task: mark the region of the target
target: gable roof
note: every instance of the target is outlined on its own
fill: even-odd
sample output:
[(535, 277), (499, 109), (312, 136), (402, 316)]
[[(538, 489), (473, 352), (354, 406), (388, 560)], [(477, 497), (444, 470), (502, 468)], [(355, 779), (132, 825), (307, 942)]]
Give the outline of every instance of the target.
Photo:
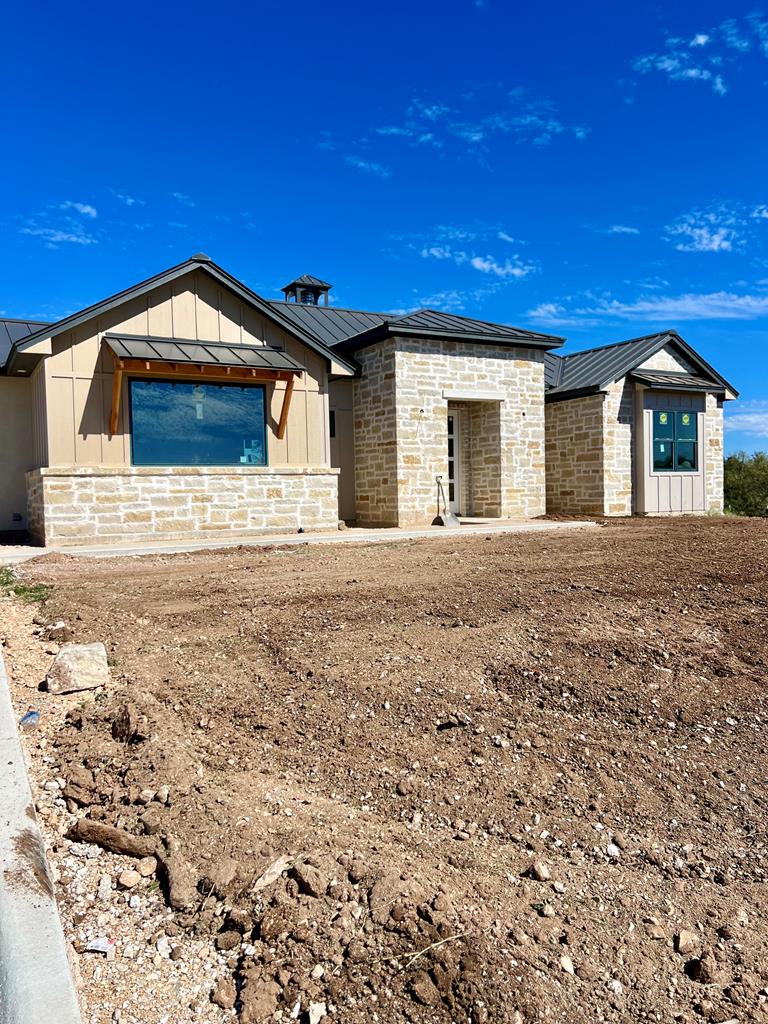
[(647, 359), (669, 344), (679, 351), (701, 376), (694, 379), (707, 381), (713, 390), (739, 393), (692, 349), (675, 330), (668, 330), (601, 347), (561, 356), (548, 353), (545, 358), (546, 400), (551, 401), (599, 392), (637, 368)]
[(199, 253), (185, 261), (65, 318), (53, 324), (40, 326), (12, 345), (5, 371), (14, 369), (18, 356), (22, 355), (38, 341), (69, 330), (130, 300), (139, 297), (160, 286), (171, 282), (195, 270), (200, 270), (236, 294), (240, 298), (290, 334), (329, 360), (334, 359), (341, 363), (352, 373), (356, 369), (355, 364), (332, 352), (327, 345), (294, 321), (286, 317), (272, 305), (216, 264), (205, 254)]

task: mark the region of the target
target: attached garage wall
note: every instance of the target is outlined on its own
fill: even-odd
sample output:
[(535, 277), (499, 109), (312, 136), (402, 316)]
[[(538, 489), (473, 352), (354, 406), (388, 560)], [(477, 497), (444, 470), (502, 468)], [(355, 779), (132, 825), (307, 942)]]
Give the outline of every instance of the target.
[(0, 437), (2, 441), (2, 452), (0, 456), (0, 532), (25, 530), (27, 525), (26, 516), (27, 505), (25, 475), (34, 465), (32, 402), (32, 385), (28, 378), (15, 379), (0, 376)]

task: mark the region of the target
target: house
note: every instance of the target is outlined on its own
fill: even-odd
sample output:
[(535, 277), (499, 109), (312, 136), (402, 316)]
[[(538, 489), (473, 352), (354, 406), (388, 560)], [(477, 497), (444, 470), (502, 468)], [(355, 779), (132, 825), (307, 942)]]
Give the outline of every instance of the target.
[(252, 534), (336, 527), (340, 518), (367, 526), (428, 525), (445, 504), (463, 516), (489, 518), (535, 517), (547, 512), (612, 514), (722, 509), (722, 403), (736, 392), (674, 332), (559, 358), (560, 337), (427, 309), (401, 316), (342, 309), (327, 303), (331, 285), (307, 274), (288, 283), (281, 301), (260, 297), (204, 255), (199, 255), (53, 324), (0, 320), (0, 533), (27, 529), (36, 542), (55, 545), (244, 537)]

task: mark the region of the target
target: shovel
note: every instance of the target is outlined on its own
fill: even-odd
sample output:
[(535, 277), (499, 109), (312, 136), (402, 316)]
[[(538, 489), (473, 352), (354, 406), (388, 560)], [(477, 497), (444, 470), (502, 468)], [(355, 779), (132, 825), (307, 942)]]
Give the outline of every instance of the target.
[(442, 513), (438, 512), (438, 514), (433, 521), (432, 525), (454, 528), (460, 527), (460, 522), (457, 516), (453, 512), (448, 509), (442, 482), (442, 478), (439, 474), (436, 478), (438, 489), (438, 507), (442, 506)]

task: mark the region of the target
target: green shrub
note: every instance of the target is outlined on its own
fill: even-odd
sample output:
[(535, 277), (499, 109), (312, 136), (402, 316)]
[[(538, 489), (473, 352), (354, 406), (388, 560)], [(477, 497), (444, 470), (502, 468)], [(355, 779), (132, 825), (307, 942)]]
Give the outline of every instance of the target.
[(738, 515), (751, 516), (768, 516), (768, 454), (764, 452), (756, 452), (750, 456), (743, 452), (725, 458), (724, 469), (724, 500), (726, 512)]

